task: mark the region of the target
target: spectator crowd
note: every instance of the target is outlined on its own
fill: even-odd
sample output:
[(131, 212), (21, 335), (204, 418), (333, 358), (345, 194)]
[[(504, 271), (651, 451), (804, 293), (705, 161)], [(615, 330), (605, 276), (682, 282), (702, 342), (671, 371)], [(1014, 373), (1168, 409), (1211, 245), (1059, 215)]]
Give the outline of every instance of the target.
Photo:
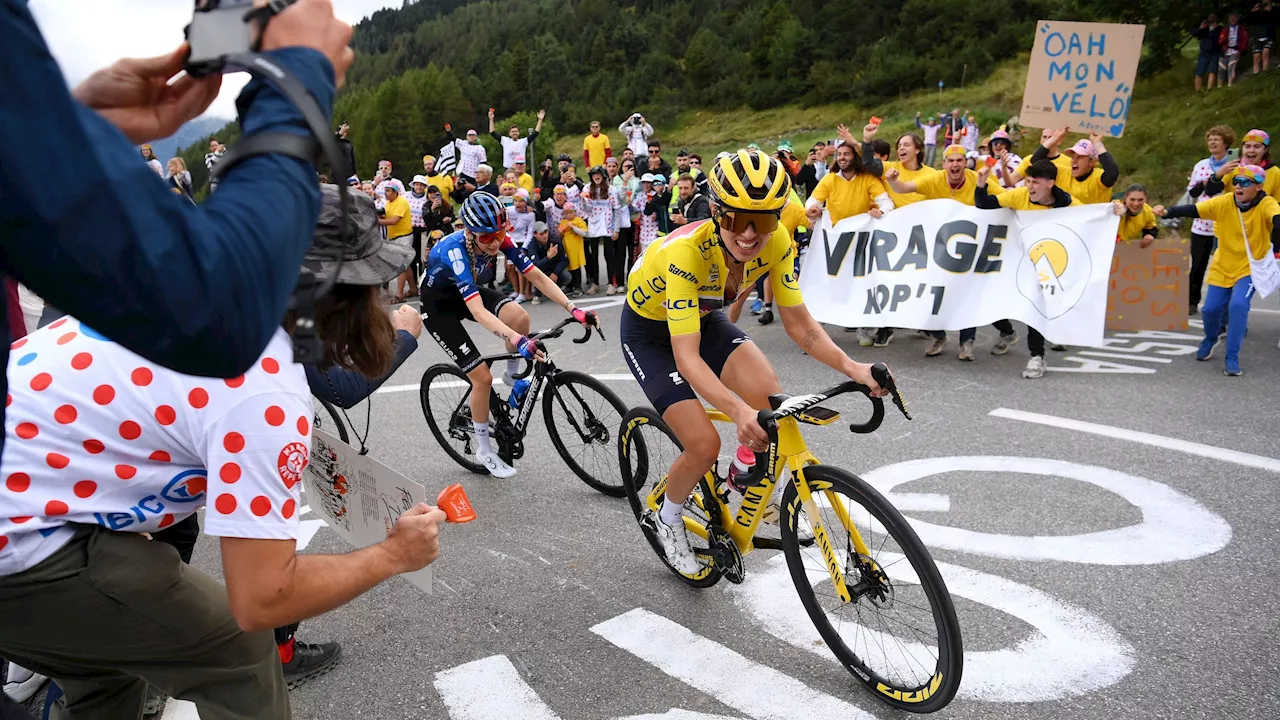
[[(1261, 199), (1238, 210), (1265, 215), (1280, 188), (1280, 172), (1270, 160), (1270, 135), (1255, 128), (1239, 138), (1232, 128), (1216, 126), (1205, 135), (1209, 155), (1191, 169), (1182, 204), (1169, 208), (1149, 203), (1144, 186), (1119, 184), (1121, 169), (1098, 133), (1072, 142), (1066, 130), (1045, 129), (1035, 150), (1024, 157), (1013, 151), (1023, 134), (1016, 116), (985, 135), (972, 111), (958, 108), (930, 115), (916, 114), (914, 130), (889, 141), (879, 136), (880, 118), (873, 116), (858, 139), (842, 124), (835, 140), (816, 142), (801, 160), (790, 140), (779, 140), (773, 153), (793, 179), (793, 197), (782, 217), (803, 256), (811, 229), (825, 211), (834, 222), (865, 212), (877, 217), (924, 199), (949, 198), (971, 206), (1028, 209), (1113, 202), (1122, 218), (1118, 241), (1134, 241), (1145, 249), (1174, 217), (1192, 218), (1189, 314), (1204, 312), (1206, 327), (1221, 325), (1198, 355), (1210, 359), (1220, 335), (1228, 339), (1226, 372), (1239, 375), (1238, 355), (1243, 336), (1234, 343), (1226, 328), (1245, 326), (1248, 305), (1232, 299), (1237, 285), (1250, 279), (1242, 246), (1235, 255), (1236, 272), (1215, 275), (1210, 269), (1214, 256), (1231, 256), (1209, 210), (1192, 214), (1197, 205), (1231, 193), (1236, 183), (1255, 178)], [(516, 123), (499, 132), (490, 108), (488, 132), (502, 150), (492, 159), (474, 127), (459, 137), (445, 124), (443, 145), (404, 183), (389, 160), (380, 160), (370, 179), (361, 180), (345, 122), (335, 133), (348, 167), (329, 169), (374, 199), (387, 240), (413, 247), (415, 262), (384, 294), (387, 302), (400, 302), (417, 294), (423, 259), (437, 240), (462, 227), (453, 210), (475, 191), (493, 194), (507, 207), (513, 241), (572, 298), (624, 293), (629, 269), (650, 244), (683, 225), (709, 219), (713, 213), (700, 154), (679, 147), (672, 158), (650, 122), (639, 111), (622, 120), (612, 138), (599, 120), (587, 125), (580, 156), (548, 153), (536, 162), (535, 147), (547, 112), (537, 112), (537, 125), (523, 134)], [(1212, 48), (1254, 48), (1254, 72), (1269, 69), (1273, 5), (1260, 3), (1248, 17), (1255, 30), (1250, 34), (1235, 14), (1220, 28), (1212, 15), (1196, 33), (1202, 42), (1202, 64), (1222, 65), (1221, 81), (1232, 84), (1239, 53), (1216, 52), (1211, 63), (1203, 57)], [(476, 278), (480, 285), (502, 290), (516, 302), (542, 303), (540, 293), (501, 256)], [(1046, 348), (1064, 350), (1032, 328), (1028, 332), (1029, 358), (1022, 377), (1044, 377)], [(191, 195), (190, 176), (172, 162), (166, 171), (144, 146), (143, 157), (179, 193)], [(850, 328), (862, 346), (885, 347), (901, 328)], [(1002, 356), (1021, 339), (1011, 322), (999, 321), (989, 352)], [(768, 284), (761, 282), (749, 309), (762, 325), (774, 321)], [(976, 360), (977, 328), (965, 328), (956, 339), (959, 360)], [(946, 331), (918, 331), (926, 339), (925, 356), (940, 356), (951, 342)], [(1250, 248), (1272, 243), (1270, 220), (1254, 229)], [(226, 149), (214, 139), (204, 161), (211, 170)], [(1228, 297), (1202, 291), (1206, 275), (1211, 286), (1233, 289)], [(1239, 232), (1227, 231), (1232, 243), (1243, 243)]]

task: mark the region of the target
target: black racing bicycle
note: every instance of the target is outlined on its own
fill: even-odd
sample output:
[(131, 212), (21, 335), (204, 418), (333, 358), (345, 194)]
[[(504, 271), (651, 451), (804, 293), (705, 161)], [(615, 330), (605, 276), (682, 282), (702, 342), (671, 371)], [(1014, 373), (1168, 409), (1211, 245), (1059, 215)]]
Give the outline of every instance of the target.
[(349, 436), (345, 425), (342, 420), (338, 411), (331, 403), (313, 394), (313, 400), (318, 403), (327, 416), (327, 421), (318, 410), (315, 414), (313, 426), (317, 429), (325, 430), (334, 434), (344, 443), (349, 443)]
[[(508, 464), (524, 456), (526, 432), (539, 396), (546, 390), (542, 410), (548, 433), (558, 453), (573, 472), (590, 487), (608, 496), (621, 497), (626, 495), (614, 445), (614, 438), (627, 408), (618, 396), (597, 379), (583, 373), (558, 369), (547, 350), (546, 362), (529, 362), (516, 379), (531, 378), (528, 390), (516, 408), (510, 408), (507, 401), (491, 388), (489, 397), (491, 438), (501, 459)], [(451, 458), (472, 473), (487, 474), (485, 467), (473, 460), (477, 446), (470, 408), (471, 383), (465, 373), (455, 364), (442, 363), (431, 366), (423, 375), (420, 388), (420, 400), (426, 421), (433, 435)], [(577, 322), (570, 317), (549, 330), (529, 335), (534, 340), (545, 341), (561, 337), (565, 327)], [(495, 362), (522, 357), (517, 353), (503, 353), (482, 358), (491, 367)], [(587, 327), (582, 337), (573, 340), (576, 345), (589, 342), (593, 328)], [(603, 339), (603, 334), (597, 326), (594, 331)]]

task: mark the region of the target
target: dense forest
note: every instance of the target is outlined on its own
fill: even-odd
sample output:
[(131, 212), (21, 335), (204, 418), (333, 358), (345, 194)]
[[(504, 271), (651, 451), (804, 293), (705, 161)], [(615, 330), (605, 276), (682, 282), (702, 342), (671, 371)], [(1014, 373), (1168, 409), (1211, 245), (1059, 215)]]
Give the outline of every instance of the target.
[[(1201, 0), (987, 0), (979, 4), (938, 0), (887, 0), (867, 4), (810, 0), (705, 0), (691, 3), (653, 0), (419, 0), (394, 10), (380, 10), (357, 26), (353, 42), (358, 55), (335, 109), (334, 122), (349, 121), (362, 176), (371, 175), (378, 159), (390, 158), (401, 175), (419, 168), (421, 155), (440, 147), (446, 121), (460, 134), (474, 126), (494, 156), (498, 145), (487, 137), (487, 109), (496, 108), (499, 132), (513, 121), (528, 129), (538, 108), (549, 110), (538, 154), (549, 150), (558, 130), (576, 135), (598, 118), (608, 131), (636, 110), (661, 127), (683, 109), (766, 108), (787, 104), (811, 105), (853, 99), (865, 104), (944, 83), (950, 87), (977, 78), (1027, 48), (1035, 20), (1045, 17), (1147, 23), (1145, 70), (1163, 69), (1201, 15), (1215, 9)], [(184, 154), (190, 166), (204, 154), (199, 142)], [(192, 172), (203, 183), (202, 162)]]

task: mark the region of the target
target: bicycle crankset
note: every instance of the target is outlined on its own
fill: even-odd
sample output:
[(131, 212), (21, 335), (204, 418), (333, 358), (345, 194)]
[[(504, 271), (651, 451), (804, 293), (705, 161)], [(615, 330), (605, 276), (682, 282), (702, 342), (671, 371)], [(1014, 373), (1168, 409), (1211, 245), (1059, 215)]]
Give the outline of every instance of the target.
[(745, 569), (742, 557), (734, 541), (727, 531), (718, 525), (711, 525), (708, 529), (708, 552), (714, 559), (716, 567), (724, 578), (735, 584), (741, 584), (745, 577)]

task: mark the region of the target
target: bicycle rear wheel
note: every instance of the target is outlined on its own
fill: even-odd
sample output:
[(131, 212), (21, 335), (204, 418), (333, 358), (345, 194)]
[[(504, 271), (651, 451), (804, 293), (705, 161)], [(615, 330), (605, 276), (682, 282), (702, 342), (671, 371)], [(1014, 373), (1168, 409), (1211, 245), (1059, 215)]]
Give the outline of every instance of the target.
[[(931, 556), (903, 516), (877, 491), (855, 475), (836, 468), (816, 464), (803, 470), (819, 517), (809, 519), (816, 534), (824, 533), (853, 600), (845, 604), (835, 590), (822, 549), (822, 538), (808, 547), (800, 546), (795, 528), (804, 510), (794, 481), (787, 486), (782, 499), (782, 543), (790, 573), (808, 614), (826, 644), (845, 667), (888, 705), (911, 712), (928, 713), (942, 709), (956, 696), (964, 666), (962, 640), (952, 598)], [(868, 553), (859, 554), (852, 540), (855, 531), (862, 538)]]
[(705, 477), (697, 485), (684, 506), (685, 525), (689, 532), (690, 545), (704, 563), (703, 569), (695, 575), (686, 575), (677, 570), (668, 562), (660, 541), (644, 523), (642, 517), (646, 510), (658, 511), (665, 493), (668, 469), (684, 449), (667, 424), (651, 409), (642, 407), (630, 410), (623, 419), (618, 442), (618, 457), (624, 488), (634, 515), (651, 547), (669, 570), (693, 587), (702, 588), (713, 586), (723, 576), (715, 562), (703, 553), (709, 548), (707, 527), (720, 525), (720, 508)]
[(483, 465), (472, 460), (476, 450), (476, 438), (469, 405), (471, 390), (470, 379), (456, 365), (438, 364), (429, 368), (423, 375), (420, 386), (420, 400), (425, 419), (432, 434), (448, 455), (462, 467), (474, 473), (485, 475), (489, 473)]
[(349, 437), (345, 424), (342, 420), (337, 409), (330, 403), (318, 397), (313, 397), (314, 401), (320, 405), (327, 413), (328, 421), (317, 411), (314, 416), (314, 428), (324, 430), (335, 434), (344, 443), (349, 443)]
[(597, 379), (579, 372), (563, 371), (550, 378), (543, 404), (544, 420), (553, 445), (571, 470), (590, 487), (611, 497), (624, 497), (626, 493), (620, 471), (615, 459), (612, 438), (627, 410), (621, 399)]

